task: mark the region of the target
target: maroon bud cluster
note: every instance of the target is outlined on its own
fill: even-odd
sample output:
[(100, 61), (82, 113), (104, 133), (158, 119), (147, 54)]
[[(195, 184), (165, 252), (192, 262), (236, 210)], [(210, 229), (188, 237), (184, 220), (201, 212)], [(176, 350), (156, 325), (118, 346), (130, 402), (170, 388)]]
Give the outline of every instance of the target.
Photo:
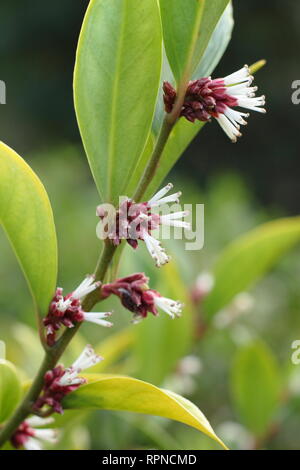
[(145, 318), (149, 312), (155, 315), (159, 315), (155, 303), (155, 297), (161, 296), (158, 292), (149, 288), (147, 284), (149, 280), (144, 273), (137, 273), (126, 277), (118, 279), (113, 283), (102, 286), (102, 294), (103, 298), (107, 298), (109, 295), (113, 294), (119, 297), (123, 306), (127, 309), (135, 314), (134, 317)]
[[(56, 332), (63, 326), (70, 328), (74, 327), (75, 323), (84, 321), (84, 313), (81, 307), (81, 302), (79, 299), (75, 299), (71, 298), (72, 294), (68, 294), (68, 295), (64, 297), (62, 288), (57, 288), (56, 292), (50, 304), (48, 313), (46, 317), (44, 318), (43, 323), (46, 328), (47, 343), (50, 347), (55, 343), (56, 337)], [(65, 309), (60, 309), (60, 301), (69, 306)]]
[[(144, 240), (144, 234), (145, 232), (149, 233), (151, 230), (155, 230), (159, 225), (160, 221), (160, 217), (156, 214), (151, 213), (151, 208), (147, 202), (137, 203), (130, 199), (127, 199), (121, 203), (111, 226), (108, 227), (108, 238), (112, 240), (113, 244), (117, 247), (124, 238), (132, 248), (136, 249), (138, 245), (138, 240)], [(102, 220), (108, 215), (101, 205), (97, 207), (97, 215)]]
[[(190, 80), (186, 93), (183, 105), (179, 115), (184, 117), (191, 122), (197, 120), (205, 122), (210, 121), (212, 117), (218, 117), (220, 113), (223, 113), (226, 107), (230, 107), (237, 106), (237, 100), (233, 97), (229, 95), (222, 79), (213, 80), (209, 77), (191, 81)], [(169, 82), (164, 82), (163, 88), (164, 92), (164, 97), (165, 109), (168, 114), (172, 111), (176, 98), (176, 91)]]
[(84, 383), (85, 383), (85, 379), (82, 378), (74, 384), (70, 382), (70, 384), (64, 385), (61, 384), (60, 381), (68, 372), (63, 366), (59, 365), (53, 369), (47, 372), (44, 376), (44, 385), (42, 394), (35, 403), (34, 408), (36, 411), (42, 408), (46, 405), (50, 407), (52, 411), (63, 415), (63, 408), (61, 403), (64, 397), (75, 390), (79, 387)]
[(34, 429), (25, 421), (23, 422), (22, 422), (14, 433), (11, 437), (10, 441), (13, 447), (17, 448), (18, 449), (24, 446), (24, 445), (30, 437), (34, 437), (35, 433)]

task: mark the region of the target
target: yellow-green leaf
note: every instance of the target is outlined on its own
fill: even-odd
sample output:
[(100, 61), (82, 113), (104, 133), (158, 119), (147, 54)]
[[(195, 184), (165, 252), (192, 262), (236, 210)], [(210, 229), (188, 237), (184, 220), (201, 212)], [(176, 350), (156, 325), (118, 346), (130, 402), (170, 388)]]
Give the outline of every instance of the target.
[(18, 377), (17, 372), (13, 364), (6, 360), (0, 358), (0, 423), (4, 422), (11, 414), (15, 408), (21, 396), (21, 383)]
[(172, 392), (158, 388), (148, 383), (129, 377), (106, 375), (85, 375), (89, 383), (83, 386), (65, 398), (63, 404), (65, 409), (101, 409), (126, 411), (159, 416), (181, 422), (197, 429), (212, 438), (225, 448), (225, 444), (218, 438), (204, 414), (193, 404), (188, 400)]
[(0, 189), (0, 222), (4, 229), (18, 259), (28, 283), (38, 311), (43, 315), (46, 311), (56, 286), (57, 266), (57, 249), (56, 234), (51, 206), (45, 189), (37, 176), (21, 157), (4, 143), (0, 142), (0, 172), (1, 176)]
[(213, 271), (215, 279), (215, 284), (213, 289), (204, 302), (204, 309), (207, 315), (213, 315), (230, 302), (237, 293), (249, 288), (277, 263), (280, 258), (300, 242), (300, 217), (289, 218), (281, 219), (266, 223), (243, 235), (237, 239), (223, 251)]

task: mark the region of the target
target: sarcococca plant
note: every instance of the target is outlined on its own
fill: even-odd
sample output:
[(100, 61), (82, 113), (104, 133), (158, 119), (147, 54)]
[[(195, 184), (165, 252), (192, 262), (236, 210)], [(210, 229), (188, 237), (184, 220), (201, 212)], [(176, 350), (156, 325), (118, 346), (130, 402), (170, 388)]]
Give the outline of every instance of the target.
[[(75, 361), (62, 364), (61, 358), (80, 329), (84, 329), (86, 323), (93, 323), (96, 328), (109, 328), (110, 334), (119, 323), (118, 308), (107, 307), (112, 300), (128, 310), (128, 318), (134, 322), (147, 324), (149, 315), (155, 316), (158, 327), (164, 313), (170, 323), (184, 321), (185, 307), (179, 291), (172, 299), (169, 293), (152, 288), (149, 273), (131, 272), (122, 277), (117, 274), (125, 244), (129, 244), (136, 258), (141, 257), (141, 246), (145, 245), (156, 267), (163, 272), (176, 256), (172, 249), (167, 252), (154, 230), (173, 227), (186, 231), (190, 230), (189, 212), (179, 207), (182, 188), (175, 183), (161, 184), (191, 141), (207, 122), (216, 120), (229, 138), (235, 142), (248, 118), (248, 111), (264, 112), (265, 96), (258, 96), (253, 75), (264, 63), (254, 65), (232, 64), (232, 70), (224, 70), (224, 77), (211, 77), (229, 42), (233, 25), (231, 3), (227, 0), (91, 0), (83, 22), (78, 44), (74, 74), (74, 105), (83, 145), (99, 196), (96, 206), (85, 208), (92, 214), (96, 213), (97, 233), (90, 233), (90, 243), (99, 245), (99, 258), (86, 277), (84, 273), (70, 292), (57, 283), (57, 248), (55, 224), (50, 203), (44, 186), (22, 157), (4, 143), (0, 143), (0, 221), (18, 259), (32, 296), (40, 340), (44, 350), (44, 358), (36, 375), (21, 394), (21, 379), (13, 364), (0, 359), (0, 447), (10, 443), (11, 448), (39, 449), (47, 442), (55, 444), (61, 436), (55, 418), (66, 410), (121, 410), (160, 416), (184, 423), (202, 432), (226, 448), (198, 407), (175, 393), (127, 376), (85, 372), (92, 367), (96, 370), (105, 358), (104, 346), (87, 345)], [(213, 299), (207, 299), (209, 312), (214, 309)], [(78, 230), (86, 230), (79, 220)], [(72, 233), (67, 235), (72, 243)]]

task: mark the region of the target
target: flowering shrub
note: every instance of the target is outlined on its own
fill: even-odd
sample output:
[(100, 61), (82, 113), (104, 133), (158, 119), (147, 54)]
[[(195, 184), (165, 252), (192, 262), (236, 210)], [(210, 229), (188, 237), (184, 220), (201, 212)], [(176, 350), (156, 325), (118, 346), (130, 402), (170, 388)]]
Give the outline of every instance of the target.
[[(92, 311), (96, 305), (116, 299), (131, 315), (132, 323), (147, 323), (150, 312), (156, 318), (162, 310), (174, 322), (180, 322), (185, 314), (185, 305), (179, 294), (173, 299), (161, 289), (152, 289), (148, 276), (142, 272), (130, 272), (120, 278), (118, 274), (125, 243), (134, 249), (132, 256), (139, 257), (143, 241), (157, 268), (163, 271), (171, 260), (154, 232), (163, 226), (190, 231), (189, 212), (169, 205), (179, 205), (181, 192), (170, 192), (174, 185), (170, 183), (161, 188), (161, 184), (186, 147), (205, 123), (215, 118), (228, 137), (234, 142), (241, 136), (240, 128), (249, 116), (237, 107), (264, 113), (265, 96), (256, 97), (257, 86), (253, 86), (253, 75), (264, 63), (245, 66), (225, 77), (212, 79), (210, 75), (226, 49), (232, 29), (232, 8), (229, 0), (219, 0), (214, 2), (175, 0), (171, 9), (167, 0), (91, 0), (83, 23), (78, 45), (74, 75), (74, 100), (77, 119), (86, 154), (99, 195), (97, 236), (90, 233), (90, 243), (98, 243), (100, 253), (94, 273), (87, 275), (77, 288), (65, 295), (62, 287), (57, 287), (57, 250), (56, 233), (51, 206), (45, 189), (35, 173), (16, 152), (3, 143), (0, 144), (0, 220), (18, 258), (33, 297), (40, 340), (46, 356), (22, 399), (21, 380), (14, 366), (3, 357), (0, 363), (0, 377), (4, 392), (13, 388), (15, 392), (0, 406), (0, 447), (9, 442), (13, 448), (40, 449), (40, 441), (57, 442), (60, 434), (54, 429), (36, 429), (55, 422), (55, 417), (68, 409), (116, 409), (161, 416), (179, 421), (197, 429), (226, 448), (200, 410), (191, 402), (175, 393), (127, 376), (82, 373), (85, 369), (98, 366), (104, 359), (88, 344), (77, 360), (67, 369), (59, 361), (85, 322), (110, 328), (119, 322), (118, 311)], [(290, 238), (284, 240), (284, 248), (276, 250), (276, 256), (261, 257), (261, 264), (251, 272), (245, 286), (238, 283), (239, 275), (228, 277), (228, 272), (235, 272), (235, 247), (225, 256), (214, 276), (201, 275), (191, 290), (190, 302), (212, 316), (270, 267), (283, 252), (293, 246), (299, 238), (299, 224), (289, 221)], [(199, 370), (199, 364), (189, 357), (182, 361), (177, 374), (188, 389)], [(263, 233), (273, 239), (274, 233), (281, 233), (282, 224), (264, 228)], [(260, 243), (263, 237), (259, 231), (255, 239)], [(94, 212), (94, 207), (87, 207), (87, 211)], [(85, 230), (82, 223), (77, 230)]]

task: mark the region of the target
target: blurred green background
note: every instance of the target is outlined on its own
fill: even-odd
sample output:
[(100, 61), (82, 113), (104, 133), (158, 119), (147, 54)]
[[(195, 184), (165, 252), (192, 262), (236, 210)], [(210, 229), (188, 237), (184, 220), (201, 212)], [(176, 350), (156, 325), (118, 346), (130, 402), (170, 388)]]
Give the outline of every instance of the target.
[[(142, 248), (136, 253), (126, 248), (121, 273), (128, 274), (135, 270), (144, 271), (151, 276), (151, 287), (157, 288), (165, 295), (185, 300), (184, 318), (174, 322), (162, 315), (157, 319), (149, 318), (137, 327), (130, 324), (130, 315), (114, 302), (114, 332), (84, 327), (65, 360), (72, 360), (86, 340), (99, 345), (99, 350), (106, 358), (105, 370), (132, 375), (169, 388), (188, 397), (201, 408), (224, 441), (232, 448), (300, 449), (299, 433), (300, 407), (300, 367), (291, 364), (292, 342), (300, 337), (299, 248), (283, 256), (272, 271), (257, 284), (241, 294), (211, 319), (206, 319), (201, 303), (194, 306), (189, 296), (199, 274), (210, 271), (226, 246), (240, 235), (269, 220), (298, 214), (300, 207), (298, 187), (299, 173), (299, 108), (291, 103), (291, 82), (300, 78), (298, 55), (300, 3), (292, 1), (252, 2), (235, 2), (235, 27), (231, 43), (215, 74), (221, 76), (264, 57), (269, 62), (256, 79), (261, 91), (267, 95), (268, 113), (265, 117), (252, 115), (243, 137), (236, 145), (230, 144), (216, 123), (206, 126), (189, 148), (174, 170), (171, 178), (184, 192), (184, 203), (205, 203), (205, 246), (201, 252), (185, 252), (182, 243), (170, 242), (168, 249), (176, 260), (164, 270), (156, 271)], [(0, 107), (1, 139), (24, 156), (45, 184), (53, 206), (58, 235), (60, 258), (59, 284), (69, 291), (93, 268), (99, 251), (99, 242), (95, 236), (97, 194), (81, 146), (72, 103), (72, 76), (77, 38), (88, 1), (43, 3), (31, 0), (16, 4), (2, 0), (1, 7), (0, 79), (7, 84), (7, 104)], [(101, 411), (91, 415), (68, 413), (61, 419), (68, 424), (60, 448), (128, 449), (133, 448), (182, 449), (215, 448), (215, 444), (194, 430), (162, 419)], [(42, 354), (36, 335), (31, 300), (16, 261), (2, 233), (0, 233), (0, 300), (1, 322), (0, 338), (7, 342), (8, 358), (25, 370), (25, 378), (34, 375)], [(248, 269), (241, 261), (241, 272)]]

